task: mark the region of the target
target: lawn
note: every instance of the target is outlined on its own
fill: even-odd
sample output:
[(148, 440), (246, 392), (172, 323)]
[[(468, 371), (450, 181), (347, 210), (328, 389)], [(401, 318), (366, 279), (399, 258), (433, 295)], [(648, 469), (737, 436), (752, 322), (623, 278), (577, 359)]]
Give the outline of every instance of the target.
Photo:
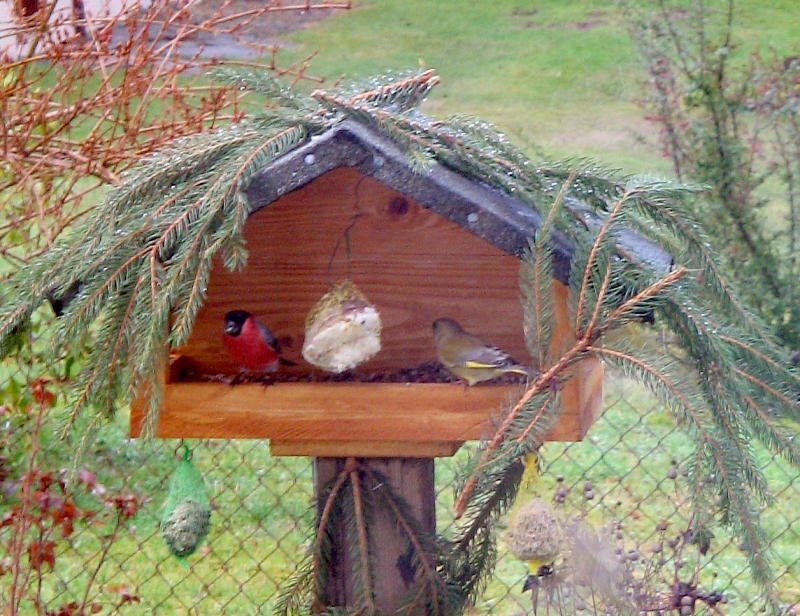
[[(424, 108), (438, 118), (455, 113), (474, 115), (497, 124), (515, 142), (533, 152), (537, 146), (552, 157), (589, 156), (631, 172), (668, 173), (668, 165), (659, 157), (652, 126), (643, 121), (637, 103), (641, 96), (641, 74), (635, 50), (621, 21), (620, 3), (612, 1), (579, 2), (502, 0), (494, 2), (371, 0), (354, 2), (354, 9), (288, 36), (284, 58), (302, 58), (318, 50), (312, 66), (316, 74), (357, 79), (388, 71), (421, 66), (435, 69), (443, 80)], [(743, 49), (773, 47), (780, 53), (797, 52), (797, 41), (800, 36), (800, 4), (788, 0), (774, 3), (740, 2), (736, 22)], [(719, 7), (722, 2), (707, 3)]]
[[(283, 37), (283, 59), (300, 59), (317, 50), (313, 73), (356, 80), (391, 70), (422, 66), (435, 68), (443, 80), (423, 109), (440, 118), (459, 112), (479, 116), (496, 124), (529, 153), (543, 152), (550, 157), (588, 156), (631, 172), (668, 174), (668, 164), (659, 156), (653, 127), (643, 120), (636, 102), (640, 95), (638, 63), (615, 2), (480, 2), (387, 0), (354, 2), (354, 9)], [(205, 476), (213, 505), (212, 531), (203, 549), (183, 566), (169, 556), (157, 533), (158, 518), (174, 459), (175, 441), (147, 444), (127, 440), (124, 410), (93, 446), (85, 460), (109, 489), (131, 489), (149, 498), (100, 572), (97, 587), (108, 600), (123, 586), (138, 594), (143, 602), (129, 606), (124, 613), (269, 614), (276, 590), (291, 571), (306, 547), (313, 516), (310, 487), (311, 469), (307, 459), (271, 459), (264, 443), (249, 442), (196, 444), (196, 465)], [(559, 474), (571, 491), (565, 510), (583, 511), (591, 523), (602, 527), (616, 518), (625, 521), (625, 550), (636, 547), (646, 553), (655, 544), (654, 526), (666, 518), (676, 530), (684, 524), (684, 508), (668, 475), (672, 458), (683, 460), (691, 447), (666, 415), (641, 390), (611, 376), (607, 390), (608, 411), (583, 444), (550, 444), (545, 447), (543, 493), (551, 495)], [(763, 515), (768, 532), (781, 535), (776, 544), (777, 570), (787, 574), (779, 586), (783, 601), (792, 602), (800, 598), (800, 539), (795, 518), (798, 493), (790, 487), (794, 476), (783, 464), (771, 464), (767, 473), (775, 490), (787, 490)], [(800, 36), (800, 2), (764, 2), (739, 2), (738, 31), (744, 46), (774, 47), (781, 53), (790, 53)], [(59, 549), (55, 574), (46, 576), (44, 595), (54, 606), (80, 596), (105, 529), (88, 525)], [(747, 579), (745, 557), (721, 536), (713, 550), (724, 550), (703, 573), (703, 585), (734, 582), (728, 614), (754, 613), (747, 601), (756, 591)], [(526, 567), (504, 554), (502, 545), (498, 572), (475, 610), (487, 614), (520, 614), (530, 600), (520, 592)], [(451, 485), (457, 460), (438, 463), (439, 523), (444, 532), (450, 523)], [(50, 439), (53, 463), (66, 464), (69, 451)], [(0, 386), (8, 386), (14, 367), (7, 362), (0, 372)], [(586, 480), (593, 482), (594, 499), (581, 497)]]

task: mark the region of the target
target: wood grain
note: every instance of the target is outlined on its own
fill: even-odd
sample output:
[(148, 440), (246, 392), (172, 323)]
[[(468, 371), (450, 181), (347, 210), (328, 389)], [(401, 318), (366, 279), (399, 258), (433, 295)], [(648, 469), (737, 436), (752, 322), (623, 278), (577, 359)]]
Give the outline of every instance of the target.
[(455, 454), (464, 442), (436, 442), (376, 441), (285, 441), (272, 439), (269, 444), (271, 455), (276, 456), (346, 457), (355, 457), (374, 458), (378, 457), (423, 458), (450, 457)]
[[(375, 603), (381, 614), (397, 614), (412, 590), (414, 581), (421, 575), (420, 571), (415, 572), (408, 553), (408, 541), (390, 507), (379, 501), (378, 506), (371, 510), (368, 529), (369, 554), (373, 571)], [(415, 527), (430, 536), (434, 536), (436, 528), (435, 507), (434, 462), (430, 459), (383, 459), (379, 458), (361, 462), (387, 485), (391, 493), (402, 500), (406, 507), (406, 514), (413, 519)], [(337, 516), (334, 527), (329, 530), (334, 546), (324, 584), (329, 606), (340, 606), (352, 609), (363, 606), (362, 596), (358, 591), (358, 574), (354, 573), (352, 542), (348, 540), (348, 529), (352, 524), (352, 520)], [(318, 506), (317, 513), (319, 518), (331, 482), (348, 463), (345, 459), (318, 458), (314, 462), (315, 495)], [(361, 490), (373, 493), (381, 487), (365, 479)], [(429, 562), (436, 562), (436, 555), (428, 554)], [(352, 490), (349, 485), (345, 484), (344, 490)]]
[[(168, 438), (266, 438), (282, 441), (339, 441), (431, 443), (460, 442), (485, 438), (491, 435), (497, 413), (519, 396), (519, 387), (504, 385), (483, 385), (469, 387), (459, 384), (280, 383), (265, 387), (259, 384), (230, 385), (214, 383), (179, 383), (168, 384), (156, 436)], [(565, 409), (562, 419), (548, 438), (552, 440), (572, 440), (580, 425), (577, 409)], [(139, 436), (143, 404), (132, 404), (131, 417), (131, 435)]]
[[(301, 364), (292, 371), (304, 374), (312, 369), (301, 357), (305, 318), (310, 309), (332, 284), (346, 275), (348, 269), (342, 232), (350, 225), (350, 270), (353, 281), (379, 309), (383, 321), (382, 352), (359, 369), (364, 372), (405, 368), (436, 358), (430, 323), (441, 316), (451, 316), (489, 341), (527, 362), (521, 326), (522, 316), (518, 286), (519, 261), (429, 210), (351, 169), (337, 169), (249, 216), (245, 236), (250, 256), (245, 271), (230, 273), (218, 262), (213, 269), (205, 303), (197, 317), (192, 336), (180, 353), (186, 357), (188, 367), (202, 373), (235, 373), (237, 368), (226, 355), (221, 343), (223, 316), (228, 310), (243, 309), (255, 314), (290, 344), (283, 345), (288, 358)], [(329, 272), (327, 268), (338, 241), (340, 245)]]

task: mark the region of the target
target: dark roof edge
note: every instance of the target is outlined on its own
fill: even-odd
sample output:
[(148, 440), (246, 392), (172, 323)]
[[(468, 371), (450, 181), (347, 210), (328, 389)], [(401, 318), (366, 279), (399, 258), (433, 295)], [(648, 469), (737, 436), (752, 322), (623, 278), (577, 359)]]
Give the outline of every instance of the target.
[[(245, 193), (255, 210), (267, 206), (283, 195), (302, 187), (327, 172), (339, 167), (350, 167), (413, 199), (425, 207), (448, 219), (507, 253), (521, 257), (529, 241), (541, 224), (541, 215), (528, 205), (500, 191), (470, 179), (438, 163), (422, 174), (412, 171), (405, 153), (390, 139), (372, 128), (351, 120), (345, 120), (322, 135), (312, 137), (309, 141), (274, 161), (256, 175)], [(673, 265), (670, 255), (648, 240), (632, 232), (626, 232), (619, 236), (620, 251), (628, 258), (633, 256), (665, 272)], [(561, 232), (553, 234), (554, 277), (567, 284), (573, 245)], [(569, 206), (579, 208), (588, 225), (600, 224), (602, 219), (590, 209), (577, 202)]]

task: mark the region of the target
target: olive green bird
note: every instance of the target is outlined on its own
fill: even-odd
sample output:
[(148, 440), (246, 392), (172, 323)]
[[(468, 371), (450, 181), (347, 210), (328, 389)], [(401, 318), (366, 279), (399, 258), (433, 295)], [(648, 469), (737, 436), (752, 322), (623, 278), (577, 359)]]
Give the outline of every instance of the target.
[(447, 370), (470, 385), (495, 378), (506, 373), (514, 373), (531, 377), (531, 371), (526, 367), (519, 364), (506, 353), (463, 330), (457, 322), (450, 318), (439, 318), (433, 322), (433, 329), (438, 358)]

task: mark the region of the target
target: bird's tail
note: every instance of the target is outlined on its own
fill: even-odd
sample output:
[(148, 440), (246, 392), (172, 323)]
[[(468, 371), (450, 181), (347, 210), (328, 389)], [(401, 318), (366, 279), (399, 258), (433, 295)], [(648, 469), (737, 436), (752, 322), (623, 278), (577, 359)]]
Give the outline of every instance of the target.
[(535, 370), (521, 365), (512, 365), (504, 368), (504, 372), (508, 373), (512, 373), (519, 374), (525, 376), (530, 380), (534, 379), (539, 373)]

